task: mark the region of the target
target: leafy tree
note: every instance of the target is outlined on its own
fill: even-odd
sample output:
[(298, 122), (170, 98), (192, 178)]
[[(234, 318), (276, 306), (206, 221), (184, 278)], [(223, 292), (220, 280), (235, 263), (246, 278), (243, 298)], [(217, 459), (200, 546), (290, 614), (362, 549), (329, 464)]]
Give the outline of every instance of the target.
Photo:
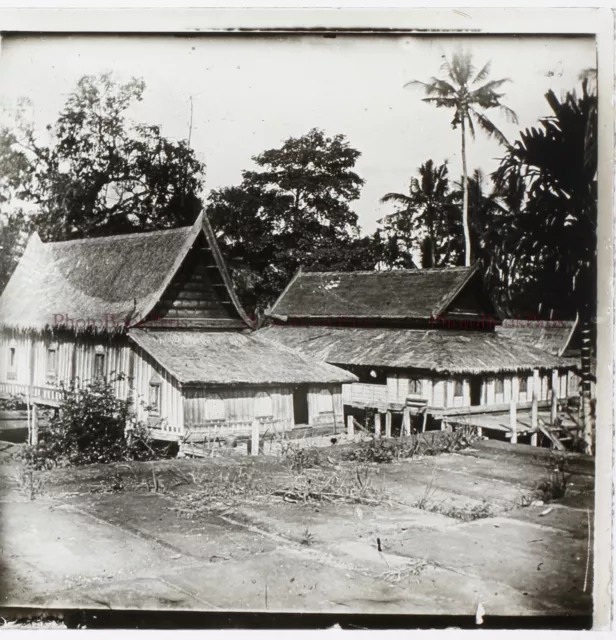
[(109, 73), (98, 76), (84, 76), (69, 96), (55, 123), (46, 127), (51, 141), (42, 143), (32, 125), (21, 119), (14, 129), (6, 129), (0, 133), (0, 164), (6, 156), (19, 160), (21, 171), (13, 186), (17, 197), (37, 207), (36, 225), (43, 239), (56, 240), (171, 227), (193, 223), (201, 207), (200, 197), (204, 168), (186, 141), (175, 142), (162, 136), (159, 126), (136, 123), (127, 117), (127, 112), (134, 103), (142, 100), (145, 84), (136, 78), (124, 84), (116, 83)]
[(590, 400), (592, 321), (596, 314), (597, 276), (596, 246), (597, 240), (597, 96), (588, 90), (588, 81), (583, 80), (581, 96), (571, 91), (560, 101), (551, 90), (545, 96), (553, 114), (540, 120), (539, 126), (525, 130), (509, 149), (495, 174), (495, 181), (502, 187), (523, 183), (526, 189), (526, 197), (512, 223), (509, 234), (504, 240), (504, 251), (524, 257), (514, 265), (514, 277), (522, 283), (529, 296), (535, 299), (538, 309), (549, 307), (564, 316), (574, 306), (582, 322), (584, 346), (582, 353), (582, 384), (587, 447), (591, 449), (592, 420)]
[(312, 129), (305, 136), (287, 139), (280, 148), (268, 150), (252, 158), (259, 169), (244, 172), (241, 185), (212, 191), (208, 199), (207, 214), (217, 234), (222, 249), (229, 261), (240, 297), (248, 308), (267, 305), (276, 298), (300, 265), (316, 270), (333, 270), (372, 269), (380, 258), (378, 237), (361, 237), (356, 215), (349, 205), (359, 197), (363, 180), (353, 171), (360, 152), (352, 148), (343, 135), (328, 136), (320, 129)]
[(454, 110), (454, 116), (451, 122), (453, 129), (460, 127), (463, 180), (462, 188), (463, 194), (463, 225), (465, 248), (465, 265), (470, 266), (472, 258), (472, 252), (469, 221), (468, 180), (466, 153), (466, 130), (474, 138), (476, 124), (490, 137), (493, 137), (501, 143), (507, 145), (505, 136), (490, 119), (486, 112), (497, 107), (511, 121), (517, 123), (517, 116), (511, 109), (502, 104), (501, 100), (505, 95), (498, 91), (509, 79), (504, 79), (485, 81), (489, 76), (491, 62), (486, 63), (478, 72), (472, 63), (472, 54), (461, 50), (453, 54), (451, 60), (446, 59), (441, 68), (447, 76), (442, 79), (432, 77), (428, 83), (414, 80), (404, 86), (417, 85), (422, 87), (426, 95), (423, 100), (439, 108), (443, 107)]
[(418, 168), (419, 177), (411, 177), (409, 194), (397, 193), (388, 193), (380, 200), (384, 203), (392, 202), (398, 205), (397, 210), (383, 219), (384, 231), (400, 250), (399, 254), (408, 253), (416, 244), (420, 246), (423, 267), (438, 267), (457, 263), (460, 253), (460, 244), (458, 240), (461, 230), (459, 211), (455, 205), (453, 195), (450, 191), (447, 163), (435, 166), (433, 160), (428, 160)]
[(20, 209), (14, 212), (0, 213), (0, 293), (3, 291), (11, 276), (25, 248), (28, 236), (33, 231), (31, 219)]

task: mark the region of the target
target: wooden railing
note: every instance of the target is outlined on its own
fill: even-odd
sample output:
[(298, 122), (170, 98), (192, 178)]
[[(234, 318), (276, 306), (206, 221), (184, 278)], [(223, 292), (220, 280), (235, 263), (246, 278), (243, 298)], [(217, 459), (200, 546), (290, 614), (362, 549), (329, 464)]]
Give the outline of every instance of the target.
[(33, 403), (51, 406), (58, 406), (62, 399), (62, 391), (55, 387), (32, 386), (10, 382), (0, 382), (0, 397), (9, 397), (19, 395), (29, 399)]
[[(250, 436), (253, 432), (254, 419), (247, 420), (235, 420), (231, 421), (221, 420), (213, 420), (198, 424), (192, 424), (190, 423), (185, 425), (185, 433), (192, 440), (209, 440), (214, 441), (218, 439), (225, 439), (242, 436)], [(263, 435), (267, 433), (273, 435), (282, 434), (292, 426), (288, 421), (281, 419), (257, 419), (259, 426), (259, 433)]]

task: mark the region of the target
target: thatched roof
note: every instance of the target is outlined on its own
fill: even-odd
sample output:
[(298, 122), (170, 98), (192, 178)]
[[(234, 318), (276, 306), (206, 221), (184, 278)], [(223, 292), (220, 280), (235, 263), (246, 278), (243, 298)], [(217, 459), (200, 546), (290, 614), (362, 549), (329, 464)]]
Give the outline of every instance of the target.
[(553, 355), (494, 332), (470, 331), (453, 331), (439, 329), (341, 328), (282, 326), (272, 326), (261, 330), (256, 334), (297, 350), (305, 355), (332, 364), (344, 366), (349, 365), (424, 370), (441, 374), (458, 373), (473, 374), (515, 372), (536, 368), (545, 369), (566, 366), (570, 364)]
[(134, 328), (128, 336), (182, 384), (225, 385), (243, 384), (254, 385), (268, 385), (277, 384), (290, 385), (306, 383), (329, 384), (352, 382), (358, 380), (353, 374), (333, 366), (308, 358), (297, 352), (254, 335), (237, 332), (153, 331)]
[(502, 335), (518, 341), (523, 344), (532, 346), (558, 356), (564, 355), (570, 345), (578, 324), (576, 320), (570, 321), (563, 321), (512, 319), (505, 319), (497, 330)]
[(399, 320), (412, 319), (424, 320), (441, 315), (477, 272), (477, 267), (466, 267), (349, 272), (306, 272), (299, 270), (268, 313), (272, 316), (280, 318), (365, 318)]
[(121, 331), (146, 319), (180, 267), (199, 235), (204, 232), (236, 311), (240, 326), (251, 325), (233, 291), (207, 218), (201, 215), (192, 227), (125, 235), (81, 239), (62, 242), (43, 243), (36, 233), (30, 238), (24, 254), (0, 298), (0, 325), (13, 328), (40, 330), (64, 327), (78, 331), (90, 330), (112, 332)]

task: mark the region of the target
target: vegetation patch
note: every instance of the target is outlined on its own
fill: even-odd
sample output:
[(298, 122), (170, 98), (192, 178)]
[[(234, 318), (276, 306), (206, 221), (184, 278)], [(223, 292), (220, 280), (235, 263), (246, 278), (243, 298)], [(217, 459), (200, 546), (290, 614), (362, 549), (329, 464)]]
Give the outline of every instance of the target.
[(471, 427), (450, 432), (436, 432), (413, 435), (409, 437), (397, 439), (374, 439), (358, 444), (341, 456), (346, 460), (367, 463), (389, 463), (419, 456), (430, 456), (459, 451), (467, 448), (476, 437), (476, 433)]
[(519, 506), (526, 507), (535, 504), (543, 504), (557, 501), (565, 497), (572, 474), (567, 469), (567, 462), (565, 457), (552, 453), (547, 461), (545, 477), (538, 482), (531, 494), (525, 494), (520, 497)]
[(116, 397), (112, 384), (103, 380), (98, 380), (79, 388), (73, 385), (62, 389), (63, 395), (61, 407), (51, 419), (48, 427), (40, 431), (38, 444), (24, 446), (21, 459), (26, 466), (36, 470), (50, 469), (56, 466), (62, 467), (135, 460), (150, 460), (161, 456), (163, 452), (155, 450), (146, 426), (135, 419), (130, 400), (121, 400)]

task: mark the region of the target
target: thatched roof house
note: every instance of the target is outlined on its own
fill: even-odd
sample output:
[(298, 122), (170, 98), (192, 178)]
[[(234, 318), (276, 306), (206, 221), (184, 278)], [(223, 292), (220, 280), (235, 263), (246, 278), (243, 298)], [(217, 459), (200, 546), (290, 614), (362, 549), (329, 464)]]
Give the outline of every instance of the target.
[(312, 424), (341, 416), (341, 384), (356, 380), (354, 375), (253, 334), (254, 327), (235, 294), (228, 273), (207, 218), (200, 216), (193, 226), (179, 229), (44, 244), (35, 233), (0, 299), (0, 394), (23, 393), (41, 402), (57, 400), (59, 383), (125, 374), (115, 383), (118, 396), (132, 395), (142, 415), (168, 437), (214, 422), (229, 425), (253, 420), (255, 414), (291, 426), (297, 422)]
[(466, 267), (347, 273), (340, 272), (312, 273), (298, 272), (269, 311), (273, 323), (258, 334), (309, 356), (354, 372), (365, 387), (358, 386), (358, 400), (350, 396), (349, 402), (365, 403), (378, 394), (373, 387), (383, 384), (391, 405), (403, 401), (406, 393), (422, 395), (435, 406), (458, 406), (506, 402), (518, 387), (523, 397), (536, 369), (545, 380), (543, 396), (547, 396), (554, 370), (559, 370), (565, 379), (571, 363), (560, 357), (561, 353), (544, 349), (547, 337), (535, 344), (522, 341), (499, 328), (502, 322), (499, 311), (485, 287), (477, 265)]

